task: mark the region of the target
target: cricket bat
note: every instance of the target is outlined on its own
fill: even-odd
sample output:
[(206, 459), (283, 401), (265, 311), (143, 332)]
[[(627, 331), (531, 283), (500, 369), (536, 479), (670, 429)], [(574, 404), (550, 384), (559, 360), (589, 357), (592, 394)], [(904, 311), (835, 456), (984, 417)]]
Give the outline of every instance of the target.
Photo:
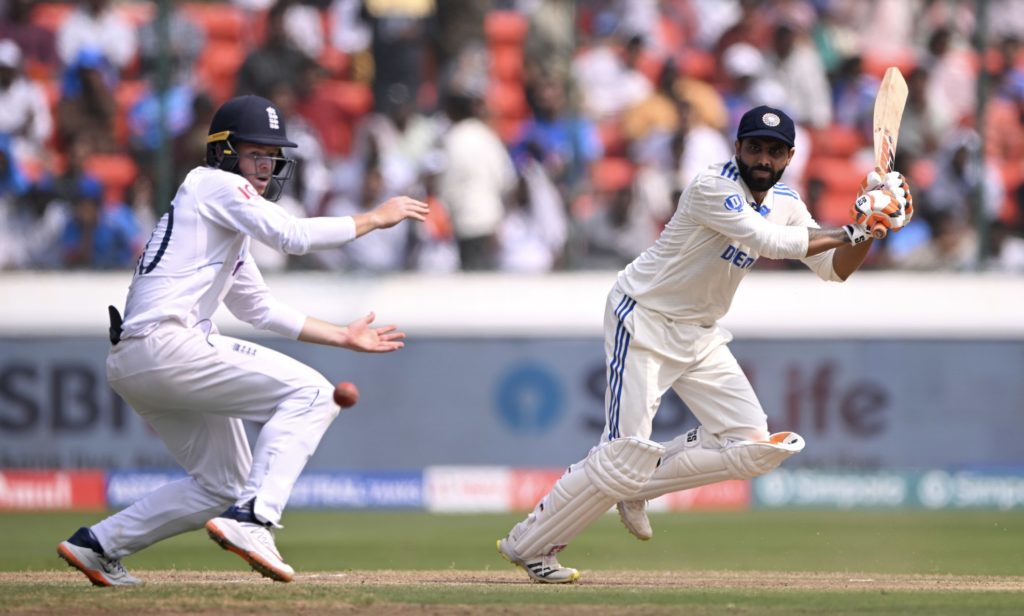
[[(893, 170), (900, 125), (908, 94), (908, 86), (898, 67), (889, 67), (885, 73), (875, 100), (873, 115), (873, 142), (875, 165), (881, 169), (882, 176)], [(887, 229), (881, 225), (876, 225), (869, 231), (876, 240), (886, 237)]]

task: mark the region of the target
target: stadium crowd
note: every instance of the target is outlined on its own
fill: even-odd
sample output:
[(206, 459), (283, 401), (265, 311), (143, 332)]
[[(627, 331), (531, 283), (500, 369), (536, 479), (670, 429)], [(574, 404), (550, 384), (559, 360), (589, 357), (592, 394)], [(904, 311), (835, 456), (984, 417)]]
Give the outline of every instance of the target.
[[(871, 166), (871, 109), (881, 75), (890, 64), (902, 68), (911, 88), (900, 135), (897, 165), (915, 189), (915, 222), (872, 248), (869, 268), (1024, 272), (1024, 0), (880, 0), (255, 0), (166, 2), (167, 29), (160, 28), (156, 2), (0, 0), (0, 269), (131, 268), (155, 220), (169, 205), (156, 200), (162, 167), (173, 186), (204, 158), (206, 129), (216, 106), (236, 94), (256, 93), (272, 99), (285, 114), (300, 169), (279, 203), (297, 216), (342, 215), (370, 207), (391, 195), (407, 194), (436, 204), (426, 225), (401, 225), (315, 257), (282, 257), (270, 250), (255, 255), (263, 270), (299, 268), (354, 272), (490, 270), (517, 272), (621, 268), (654, 241), (689, 179), (704, 166), (730, 157), (739, 116), (757, 103), (784, 108), (798, 123), (797, 154), (785, 175), (821, 223), (845, 223), (859, 183)], [(762, 259), (759, 268), (787, 266)]]

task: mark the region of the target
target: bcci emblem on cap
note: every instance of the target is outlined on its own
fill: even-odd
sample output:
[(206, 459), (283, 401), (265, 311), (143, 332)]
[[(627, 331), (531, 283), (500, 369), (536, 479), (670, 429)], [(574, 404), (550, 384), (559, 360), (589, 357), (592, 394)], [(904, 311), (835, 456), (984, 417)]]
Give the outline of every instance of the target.
[(781, 110), (765, 106), (760, 106), (746, 112), (741, 119), (737, 133), (737, 139), (741, 140), (745, 138), (760, 137), (780, 140), (792, 148), (795, 142), (795, 128), (793, 120)]

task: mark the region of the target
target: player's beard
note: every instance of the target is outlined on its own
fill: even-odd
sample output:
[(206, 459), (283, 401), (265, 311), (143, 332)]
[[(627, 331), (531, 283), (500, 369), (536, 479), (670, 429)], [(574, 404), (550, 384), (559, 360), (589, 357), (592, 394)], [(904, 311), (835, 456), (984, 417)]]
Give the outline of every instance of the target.
[[(778, 172), (773, 172), (770, 167), (766, 166), (750, 167), (737, 157), (736, 160), (740, 175), (752, 192), (766, 192), (776, 184), (781, 178), (787, 166), (783, 166)], [(770, 174), (765, 178), (756, 178), (752, 177), (752, 170), (765, 170)]]

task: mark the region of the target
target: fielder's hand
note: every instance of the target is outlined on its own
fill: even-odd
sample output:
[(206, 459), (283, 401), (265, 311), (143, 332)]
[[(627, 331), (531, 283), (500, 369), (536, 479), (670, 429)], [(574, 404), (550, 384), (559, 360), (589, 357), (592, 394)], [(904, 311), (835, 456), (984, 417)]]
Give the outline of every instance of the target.
[(400, 196), (391, 198), (377, 206), (371, 213), (375, 228), (381, 229), (391, 227), (408, 218), (423, 222), (429, 212), (429, 206), (425, 203), (406, 196)]

